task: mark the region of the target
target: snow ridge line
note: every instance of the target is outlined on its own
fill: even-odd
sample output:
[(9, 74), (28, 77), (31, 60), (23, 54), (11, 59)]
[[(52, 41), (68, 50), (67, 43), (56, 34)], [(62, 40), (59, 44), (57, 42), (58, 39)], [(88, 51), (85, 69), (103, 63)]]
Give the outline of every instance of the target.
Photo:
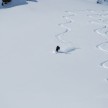
[[(108, 13), (103, 14), (105, 13), (101, 14), (93, 14), (93, 16), (91, 15), (88, 16), (95, 19), (96, 19), (96, 16), (98, 16), (102, 18), (94, 21), (91, 21), (91, 23), (94, 23), (99, 25), (103, 25), (103, 27), (98, 28), (93, 31), (96, 32), (98, 35), (103, 36), (108, 40), (107, 33), (108, 35), (108, 29), (107, 24), (108, 20), (106, 20), (103, 18), (106, 17), (108, 16)], [(104, 52), (107, 52), (108, 54), (108, 50), (104, 50), (106, 49), (102, 48), (102, 45), (107, 44), (108, 44), (108, 41), (101, 43), (96, 46), (98, 49)], [(100, 67), (101, 66), (106, 69), (108, 69), (108, 66), (106, 66), (106, 63), (108, 63), (108, 60), (105, 60), (107, 61), (102, 61), (104, 62), (100, 63)], [(103, 16), (104, 16), (104, 17), (103, 17)]]

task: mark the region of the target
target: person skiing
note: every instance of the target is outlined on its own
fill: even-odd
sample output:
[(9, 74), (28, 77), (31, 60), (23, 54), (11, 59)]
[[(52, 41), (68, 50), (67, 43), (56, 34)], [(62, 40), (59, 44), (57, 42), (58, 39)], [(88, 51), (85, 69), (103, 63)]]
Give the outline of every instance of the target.
[(58, 45), (56, 48), (56, 52), (57, 52), (61, 49), (60, 48)]

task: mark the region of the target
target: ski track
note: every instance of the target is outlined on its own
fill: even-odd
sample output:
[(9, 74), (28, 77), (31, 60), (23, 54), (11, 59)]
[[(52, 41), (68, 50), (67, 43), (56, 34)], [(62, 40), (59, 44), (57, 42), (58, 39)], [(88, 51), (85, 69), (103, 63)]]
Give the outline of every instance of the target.
[(106, 66), (106, 63), (108, 63), (108, 60), (107, 60), (103, 62), (99, 65), (102, 66), (104, 68), (108, 69), (108, 66)]
[[(78, 14), (84, 15), (87, 14), (85, 15), (91, 19), (93, 20), (89, 21), (89, 23), (98, 25), (100, 28), (94, 29), (94, 32), (101, 36), (103, 36), (106, 40), (106, 41), (97, 45), (96, 44), (96, 48), (97, 48), (102, 51), (108, 53), (108, 50), (107, 49), (103, 49), (105, 48), (101, 46), (104, 44), (108, 44), (108, 11), (102, 10), (102, 11), (88, 10), (76, 10), (78, 11), (73, 11), (71, 12), (76, 12)], [(106, 69), (108, 69), (108, 60), (103, 61), (101, 64), (100, 62), (100, 66)], [(103, 80), (107, 81), (105, 82), (108, 82), (108, 78), (107, 78)]]
[[(95, 29), (94, 28), (94, 32), (101, 36), (103, 36), (107, 41), (104, 42), (97, 45), (96, 44), (96, 48), (97, 48), (102, 51), (108, 53), (108, 49), (105, 49), (104, 47), (105, 43), (107, 46), (108, 42), (108, 11), (100, 11), (100, 12), (93, 14), (89, 15), (91, 14), (87, 15), (90, 19), (91, 18), (93, 19), (90, 21), (88, 21), (92, 24), (97, 24), (97, 25), (102, 27)], [(104, 69), (108, 69), (108, 60), (103, 61), (101, 64), (100, 62), (100, 66), (104, 68)], [(105, 82), (108, 82), (108, 78), (107, 78), (103, 80), (107, 81)]]
[(103, 44), (108, 44), (108, 40), (107, 42), (104, 42), (96, 46), (98, 49), (108, 53), (108, 50), (106, 50), (103, 48), (102, 47)]
[(105, 26), (95, 29), (94, 28), (94, 32), (95, 32), (100, 35), (105, 37), (107, 40), (107, 36), (106, 36), (108, 31), (104, 30), (107, 29), (108, 29), (108, 28), (105, 24)]
[[(88, 10), (79, 10), (75, 11), (69, 11), (71, 12), (75, 12), (73, 13), (77, 12), (75, 13), (78, 14), (85, 15), (86, 13), (86, 17), (87, 16), (91, 19), (93, 20), (89, 21), (91, 24), (95, 24), (99, 26), (101, 28), (94, 29), (94, 32), (103, 37), (107, 40), (106, 41), (97, 45), (96, 44), (96, 48), (97, 48), (102, 51), (108, 53), (108, 49), (104, 49), (104, 45), (103, 47), (104, 44), (108, 44), (108, 11), (102, 10), (102, 11)], [(108, 60), (103, 61), (101, 64), (100, 62), (100, 66), (106, 69), (108, 69)], [(106, 78), (105, 81), (108, 82), (108, 78)]]
[(58, 26), (61, 26), (59, 27), (66, 29), (64, 31), (60, 33), (55, 35), (55, 36), (59, 43), (65, 44), (65, 46), (69, 45), (71, 46), (67, 48), (63, 51), (59, 51), (58, 53), (70, 54), (71, 52), (77, 49), (78, 49), (80, 48), (73, 47), (73, 43), (71, 41), (67, 41), (62, 38), (66, 35), (66, 33), (73, 31), (72, 30), (72, 29), (66, 25), (73, 23), (75, 21), (71, 18), (74, 17), (76, 14), (70, 11), (65, 11), (65, 13), (69, 14), (66, 16), (61, 16), (67, 21), (63, 23), (59, 23)]

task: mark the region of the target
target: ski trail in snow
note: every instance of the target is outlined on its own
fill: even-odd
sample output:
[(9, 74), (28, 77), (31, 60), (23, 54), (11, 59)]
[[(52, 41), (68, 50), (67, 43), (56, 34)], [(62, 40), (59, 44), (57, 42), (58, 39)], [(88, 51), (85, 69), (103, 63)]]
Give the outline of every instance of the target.
[(105, 61), (100, 64), (103, 68), (104, 68), (108, 69), (108, 66), (106, 65), (108, 62), (108, 60)]
[[(65, 28), (65, 31), (62, 32), (56, 35), (55, 35), (57, 40), (62, 43), (71, 43), (71, 42), (64, 40), (63, 41), (63, 36), (67, 33), (72, 31), (70, 27), (66, 26), (66, 25), (71, 23), (75, 21), (70, 17), (75, 15), (73, 13), (72, 15), (64, 16), (62, 17), (67, 20), (65, 21), (67, 22), (58, 24), (60, 27)], [(64, 12), (70, 13), (72, 12), (66, 11)]]
[(105, 37), (105, 39), (108, 31), (105, 31), (106, 27), (107, 28), (106, 24), (105, 26), (95, 29), (94, 28), (94, 32), (95, 32), (100, 35)]
[[(101, 36), (102, 36), (107, 40), (108, 40), (108, 11), (104, 10), (99, 11), (91, 10), (79, 10), (75, 11), (69, 11), (69, 13), (75, 12), (77, 14), (85, 14), (85, 12), (87, 16), (91, 19), (93, 20), (89, 21), (91, 24), (95, 24), (99, 26), (100, 26), (100, 28), (94, 29), (94, 32)], [(108, 47), (107, 43), (108, 45), (108, 41), (107, 41), (104, 42), (97, 45), (96, 46), (98, 49), (104, 52), (107, 52), (108, 54), (108, 49), (106, 46), (106, 49), (104, 45), (107, 45)], [(100, 66), (102, 66), (104, 68), (108, 68), (108, 66), (106, 65), (108, 61), (107, 59), (106, 61), (105, 61), (101, 63), (100, 62)], [(69, 31), (68, 29), (66, 32), (65, 30), (65, 33)]]
[(70, 11), (64, 11), (68, 14), (70, 15), (65, 16), (61, 16), (67, 21), (63, 23), (59, 23), (58, 26), (61, 26), (59, 27), (66, 29), (64, 31), (60, 33), (55, 35), (55, 36), (59, 43), (61, 43), (65, 45), (65, 46), (69, 45), (69, 47), (63, 50), (59, 51), (59, 53), (61, 53), (68, 54), (77, 49), (79, 48), (74, 47), (72, 42), (71, 41), (67, 41), (62, 38), (67, 35), (65, 34), (72, 31), (72, 29), (66, 25), (73, 23), (75, 21), (71, 18), (75, 16), (75, 13), (74, 13)]
[[(93, 14), (89, 15), (91, 14), (87, 15), (90, 19), (91, 18), (93, 19), (90, 21), (88, 21), (92, 24), (97, 24), (97, 25), (102, 27), (95, 29), (94, 28), (94, 32), (103, 37), (107, 40), (106, 41), (101, 43), (97, 45), (96, 44), (96, 48), (97, 48), (102, 51), (108, 53), (108, 11), (103, 11)], [(101, 64), (100, 62), (100, 66), (104, 68), (104, 69), (108, 69), (108, 60), (103, 61)], [(103, 80), (106, 82), (108, 82), (108, 78), (107, 78)]]
[[(99, 26), (101, 28), (94, 29), (94, 32), (103, 37), (107, 40), (106, 41), (95, 46), (98, 48), (98, 49), (104, 52), (108, 53), (108, 11), (103, 10), (101, 11), (89, 10), (83, 11), (85, 10), (79, 10), (81, 11), (76, 12), (83, 15), (86, 11), (86, 16), (87, 16), (91, 19), (93, 19), (89, 21), (89, 23), (94, 24)], [(106, 69), (108, 69), (108, 60), (103, 61), (101, 64), (100, 62), (100, 66)], [(107, 81), (105, 82), (108, 82), (108, 78), (107, 78), (103, 80)]]
[(102, 47), (104, 44), (108, 44), (108, 40), (107, 42), (102, 42), (104, 43), (99, 44), (96, 46), (98, 49), (108, 53), (108, 50), (107, 50)]
[[(96, 33), (100, 35), (105, 37), (107, 40), (108, 36), (107, 38), (108, 30), (104, 30), (107, 29), (108, 29), (107, 26), (105, 26), (96, 30), (94, 30)], [(101, 50), (101, 51), (106, 52), (108, 53), (108, 47), (106, 50), (104, 47), (105, 44), (108, 44), (108, 41), (106, 41), (102, 43), (97, 45), (96, 47)], [(99, 65), (102, 66), (104, 68), (108, 68), (108, 65), (107, 67), (106, 62), (108, 62), (108, 60), (107, 60), (103, 62)]]
[[(102, 36), (108, 40), (108, 27), (107, 27), (108, 20), (104, 18), (108, 15), (108, 13), (98, 13), (98, 14), (88, 15), (90, 18), (94, 19), (90, 23), (92, 23), (92, 24), (94, 23), (94, 24), (98, 24), (98, 25), (103, 27), (97, 28), (97, 29), (94, 29), (94, 32), (96, 32), (98, 35)], [(108, 49), (105, 49), (105, 47), (104, 46), (105, 44), (108, 44), (108, 41), (105, 41), (106, 42), (100, 43), (100, 44), (96, 45), (97, 48), (100, 50), (104, 52), (107, 52), (108, 53)], [(108, 68), (108, 66), (106, 65), (108, 61), (108, 60), (105, 61), (103, 62), (99, 65), (102, 66), (103, 68)], [(98, 19), (97, 17), (99, 17)], [(107, 11), (108, 12), (108, 11)], [(103, 17), (104, 16), (104, 17)], [(97, 18), (97, 19), (96, 19)]]

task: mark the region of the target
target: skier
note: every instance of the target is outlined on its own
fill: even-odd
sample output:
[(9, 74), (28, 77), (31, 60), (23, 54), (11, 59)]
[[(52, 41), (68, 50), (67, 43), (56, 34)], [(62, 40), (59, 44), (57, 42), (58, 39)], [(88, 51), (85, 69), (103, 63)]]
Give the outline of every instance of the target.
[(57, 52), (61, 49), (60, 48), (58, 45), (56, 48), (56, 52)]

